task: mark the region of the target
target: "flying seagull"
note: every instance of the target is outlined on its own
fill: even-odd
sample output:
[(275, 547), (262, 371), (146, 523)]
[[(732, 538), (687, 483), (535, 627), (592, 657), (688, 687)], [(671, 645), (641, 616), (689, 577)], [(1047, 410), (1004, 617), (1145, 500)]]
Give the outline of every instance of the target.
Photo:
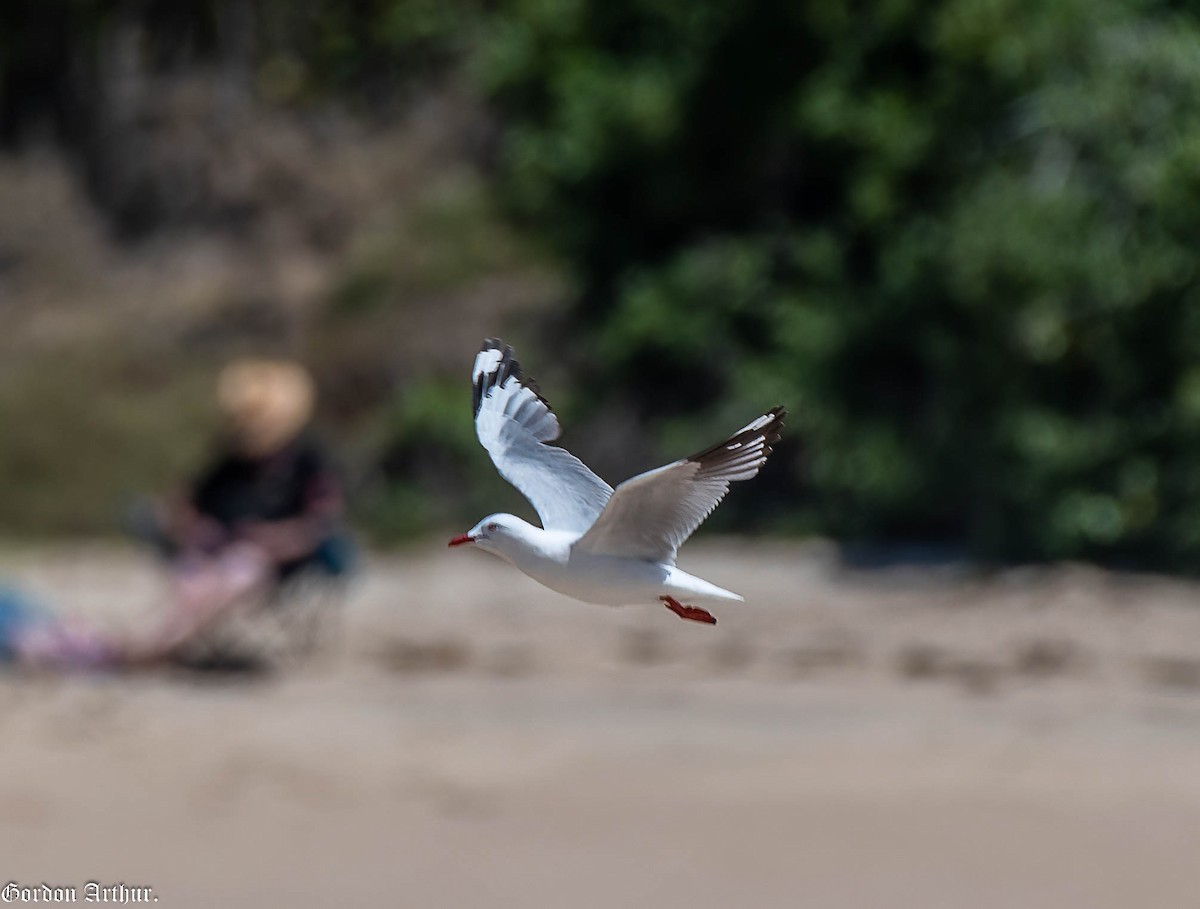
[(496, 339), (487, 339), (476, 357), (472, 374), (476, 434), (500, 473), (532, 503), (542, 521), (540, 528), (508, 513), (491, 514), (469, 531), (450, 540), (450, 547), (469, 544), (500, 557), (547, 587), (580, 601), (607, 605), (628, 605), (660, 601), (680, 618), (715, 625), (716, 617), (696, 603), (714, 604), (743, 601), (743, 597), (678, 569), (675, 564), (678, 549), (723, 499), (732, 482), (752, 479), (763, 465), (780, 435), (785, 409), (776, 406), (722, 442), (696, 454), (633, 477), (613, 489), (565, 449), (548, 444), (560, 436), (558, 419), (534, 382), (524, 375), (511, 347)]

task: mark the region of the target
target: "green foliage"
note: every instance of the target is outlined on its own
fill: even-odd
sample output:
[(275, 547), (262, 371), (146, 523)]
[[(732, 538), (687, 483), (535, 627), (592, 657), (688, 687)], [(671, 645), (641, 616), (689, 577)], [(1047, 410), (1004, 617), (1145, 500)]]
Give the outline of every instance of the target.
[[(555, 242), (580, 279), (579, 325), (606, 380), (673, 443), (702, 408), (709, 426), (782, 400), (792, 406), (789, 432), (806, 450), (788, 449), (795, 524), (858, 537), (965, 538), (978, 553), (1014, 557), (1099, 557), (1194, 568), (1200, 549), (1200, 370), (1200, 286), (1194, 250), (1200, 219), (1200, 18), (1162, 3), (1001, 0), (877, 0), (853, 6), (826, 3), (517, 0), (504, 6), (478, 70), (507, 119), (502, 152), (502, 181), (513, 210)], [(740, 494), (779, 498), (782, 480)]]

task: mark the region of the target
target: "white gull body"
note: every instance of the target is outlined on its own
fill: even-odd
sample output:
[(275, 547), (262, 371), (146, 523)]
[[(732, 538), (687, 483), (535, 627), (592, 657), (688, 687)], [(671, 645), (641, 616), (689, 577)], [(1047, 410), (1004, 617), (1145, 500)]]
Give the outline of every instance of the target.
[(450, 545), (469, 544), (499, 556), (545, 586), (577, 600), (611, 606), (661, 602), (682, 618), (715, 625), (715, 617), (699, 606), (743, 601), (742, 597), (675, 567), (676, 551), (721, 501), (732, 482), (755, 477), (779, 436), (784, 410), (777, 407), (756, 419), (727, 440), (700, 453), (633, 477), (613, 489), (566, 450), (549, 444), (561, 431), (556, 417), (534, 383), (523, 375), (510, 347), (495, 339), (487, 340), (476, 358), (472, 375), (477, 436), (501, 474), (532, 503), (543, 524), (540, 528), (510, 514), (490, 514), (467, 533), (450, 540)]

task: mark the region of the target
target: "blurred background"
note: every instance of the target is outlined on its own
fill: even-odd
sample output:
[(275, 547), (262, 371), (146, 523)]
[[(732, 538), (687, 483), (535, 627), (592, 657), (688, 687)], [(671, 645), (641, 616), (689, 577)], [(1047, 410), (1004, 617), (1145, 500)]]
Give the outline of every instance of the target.
[(690, 449), (778, 400), (791, 408), (790, 436), (768, 473), (717, 513), (718, 526), (866, 541), (926, 541), (988, 559), (1085, 559), (1194, 572), (1200, 550), (1200, 313), (1194, 243), (1200, 228), (1200, 23), (1187, 3), (970, 0), (937, 3), (471, 2), (28, 2), (9, 0), (0, 14), (0, 298), (3, 304), (0, 489), (6, 535), (106, 534), (119, 496), (174, 477), (203, 444), (210, 375), (235, 353), (273, 351), (298, 357), (318, 371), (324, 428), (337, 440), (357, 490), (358, 524), (380, 543), (470, 521), (500, 493), (462, 415), (464, 365), (484, 335), (508, 336), (559, 407), (573, 443), (614, 478)]
[[(3, 575), (68, 612), (118, 627), (162, 596), (155, 563), (119, 541), (130, 497), (171, 488), (204, 464), (218, 420), (212, 382), (230, 359), (248, 355), (299, 359), (318, 383), (317, 428), (343, 469), (352, 525), (369, 552), (323, 656), (248, 685), (198, 684), (196, 677), (5, 678), (0, 685), (0, 765), (0, 874), (27, 883), (81, 884), (99, 875), (164, 888), (164, 905), (323, 905), (346, 894), (430, 905), (730, 905), (790, 906), (807, 893), (821, 906), (1184, 906), (1198, 883), (1185, 845), (1200, 833), (1200, 621), (1193, 584), (1200, 551), (1200, 11), (1173, 0), (310, 0), (6, 0), (0, 7), (0, 532)], [(657, 612), (577, 610), (482, 556), (449, 559), (443, 540), (497, 509), (531, 515), (478, 448), (468, 409), (469, 362), (485, 336), (510, 340), (561, 416), (567, 445), (611, 482), (701, 447), (778, 402), (791, 414), (770, 465), (717, 511), (683, 566), (748, 595), (709, 635)]]

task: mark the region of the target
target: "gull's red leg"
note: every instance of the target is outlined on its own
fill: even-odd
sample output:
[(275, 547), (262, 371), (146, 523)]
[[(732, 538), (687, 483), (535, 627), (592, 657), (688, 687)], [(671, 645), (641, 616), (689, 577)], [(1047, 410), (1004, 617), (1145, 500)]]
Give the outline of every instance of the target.
[(681, 604), (671, 596), (660, 596), (660, 600), (674, 613), (680, 618), (712, 625), (717, 624), (717, 618), (703, 608)]

